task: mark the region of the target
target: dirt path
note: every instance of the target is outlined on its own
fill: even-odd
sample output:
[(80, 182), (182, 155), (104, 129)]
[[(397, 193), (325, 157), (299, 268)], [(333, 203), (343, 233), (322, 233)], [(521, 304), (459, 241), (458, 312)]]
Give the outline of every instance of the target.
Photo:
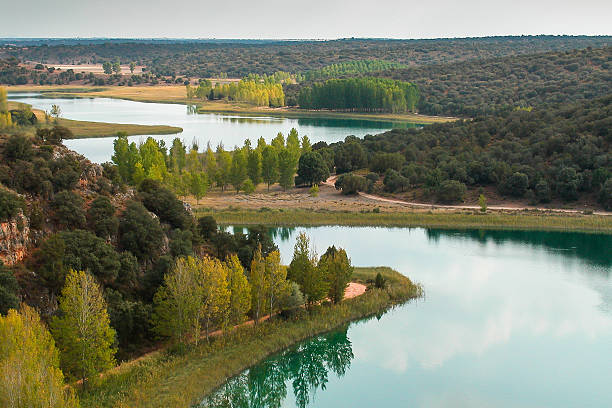
[[(436, 209), (454, 209), (479, 210), (480, 206), (468, 205), (442, 205), (412, 202), (379, 196), (362, 192), (358, 192), (359, 196), (367, 199), (390, 204), (396, 204), (413, 207)], [(572, 214), (581, 214), (582, 210), (570, 209), (548, 208), (543, 208), (527, 206), (503, 206), (493, 205), (491, 206), (487, 206), (487, 209), (500, 211), (505, 210), (517, 211), (528, 210), (532, 210), (563, 213)], [(333, 187), (337, 177), (336, 175), (330, 177), (324, 182), (322, 184)], [(611, 216), (612, 212), (601, 211), (597, 211), (592, 214), (598, 215)]]

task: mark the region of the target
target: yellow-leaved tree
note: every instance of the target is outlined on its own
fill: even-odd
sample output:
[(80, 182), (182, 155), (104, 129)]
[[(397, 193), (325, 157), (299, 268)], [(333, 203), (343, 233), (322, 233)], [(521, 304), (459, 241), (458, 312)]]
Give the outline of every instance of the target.
[(35, 310), (24, 304), (19, 311), (9, 309), (7, 316), (0, 316), (0, 406), (8, 408), (71, 408), (80, 406), (71, 388), (65, 387), (63, 374), (59, 367), (59, 355), (52, 337)]
[(61, 367), (70, 377), (82, 379), (84, 384), (100, 372), (113, 366), (116, 349), (114, 345), (115, 331), (110, 325), (110, 320), (100, 286), (92, 275), (83, 271), (71, 270), (68, 275), (59, 302), (59, 315), (51, 319), (51, 331), (61, 352), (60, 356)]
[(251, 306), (251, 287), (244, 273), (244, 269), (237, 256), (234, 253), (227, 261), (228, 273), (227, 277), (228, 283), (228, 288), (230, 292), (230, 298), (228, 312), (228, 323), (234, 325), (242, 323), (246, 319), (246, 314), (249, 310)]

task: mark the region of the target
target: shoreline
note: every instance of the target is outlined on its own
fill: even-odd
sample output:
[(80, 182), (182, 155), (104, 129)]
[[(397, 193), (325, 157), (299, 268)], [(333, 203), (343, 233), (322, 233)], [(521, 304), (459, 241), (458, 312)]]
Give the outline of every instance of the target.
[(298, 227), (328, 226), (332, 225), (363, 227), (409, 227), (451, 229), (523, 230), (594, 233), (599, 234), (612, 234), (612, 217), (595, 215), (559, 214), (540, 211), (491, 211), (484, 214), (471, 211), (419, 211), (381, 212), (371, 211), (365, 212), (317, 209), (277, 209), (263, 208), (258, 210), (235, 207), (219, 209), (203, 208), (194, 209), (194, 213), (198, 216), (212, 215), (219, 224), (228, 225), (257, 225)]
[(182, 353), (155, 351), (136, 359), (125, 362), (105, 373), (98, 383), (87, 389), (79, 389), (81, 405), (85, 407), (113, 407), (117, 406), (144, 407), (179, 407), (190, 406), (200, 401), (232, 377), (267, 358), (300, 342), (336, 329), (346, 324), (372, 316), (415, 298), (422, 296), (422, 288), (412, 283), (409, 278), (388, 267), (356, 267), (353, 281), (373, 279), (379, 272), (387, 279), (388, 285), (386, 289), (372, 289), (359, 296), (348, 299), (336, 305), (326, 305), (315, 307), (303, 319), (289, 320), (276, 319), (257, 325), (240, 327), (215, 338), (209, 343), (205, 342)]
[(172, 85), (164, 86), (102, 86), (68, 85), (42, 86), (32, 85), (14, 85), (5, 87), (9, 93), (26, 92), (38, 92), (51, 97), (92, 98), (107, 98), (127, 100), (146, 103), (164, 103), (171, 104), (196, 105), (198, 113), (238, 114), (248, 116), (267, 116), (291, 118), (357, 119), (384, 122), (411, 123), (417, 125), (451, 122), (460, 119), (453, 117), (433, 116), (414, 114), (375, 113), (345, 112), (302, 110), (291, 108), (279, 108), (257, 107), (239, 103), (232, 103), (221, 101), (193, 101), (186, 98), (185, 87)]

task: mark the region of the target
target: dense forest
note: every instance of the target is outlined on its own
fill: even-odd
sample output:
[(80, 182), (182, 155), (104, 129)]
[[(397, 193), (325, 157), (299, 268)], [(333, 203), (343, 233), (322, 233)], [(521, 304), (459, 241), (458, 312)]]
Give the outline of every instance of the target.
[(265, 74), (281, 71), (296, 73), (319, 69), (330, 65), (374, 58), (409, 65), (449, 64), (455, 62), (552, 51), (562, 51), (592, 47), (602, 47), (610, 44), (610, 37), (534, 36), (494, 37), (457, 39), (403, 40), (351, 39), (327, 41), (293, 41), (259, 42), (230, 41), (224, 42), (195, 42), (127, 41), (123, 43), (112, 41), (104, 43), (67, 41), (68, 45), (59, 45), (55, 42), (38, 46), (20, 46), (0, 48), (0, 56), (14, 56), (23, 61), (33, 61), (45, 64), (99, 64), (117, 59), (124, 61), (132, 61), (145, 66), (154, 74), (208, 78), (225, 72), (229, 77), (240, 78), (252, 73)]
[(315, 83), (311, 86), (305, 87), (300, 91), (298, 101), (301, 108), (308, 109), (320, 109), (324, 108), (335, 110), (374, 112), (387, 112), (400, 113), (414, 110), (418, 101), (419, 92), (416, 86), (407, 82), (376, 78), (354, 78), (350, 79), (331, 79), (321, 83)]
[(574, 102), (612, 93), (612, 46), (598, 49), (591, 48), (580, 50), (508, 57), (448, 64), (439, 64), (403, 69), (396, 69), (375, 73), (377, 76), (412, 82), (418, 86), (421, 96), (418, 106), (419, 112), (424, 114), (462, 116), (473, 117), (521, 107), (534, 107), (552, 103)]
[(374, 184), (381, 177), (379, 187), (388, 192), (399, 192), (417, 189), (424, 193), (423, 199), (433, 199), (445, 203), (462, 202), (467, 187), (478, 188), (493, 186), (502, 197), (527, 199), (532, 204), (546, 203), (555, 200), (567, 202), (591, 196), (607, 209), (612, 208), (612, 95), (590, 101), (531, 109), (518, 109), (501, 116), (489, 116), (472, 120), (433, 125), (420, 129), (398, 129), (374, 136), (366, 136), (362, 139), (349, 136), (346, 141), (333, 144), (315, 143), (313, 147), (337, 173), (347, 173), (367, 167), (372, 173), (364, 177), (351, 174), (338, 180), (337, 186), (348, 193), (375, 188)]

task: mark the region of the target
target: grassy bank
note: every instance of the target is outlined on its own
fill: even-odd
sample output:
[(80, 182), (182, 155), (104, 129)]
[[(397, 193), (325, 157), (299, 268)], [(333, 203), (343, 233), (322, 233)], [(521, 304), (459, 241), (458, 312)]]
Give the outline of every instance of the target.
[[(115, 136), (119, 132), (124, 132), (128, 135), (151, 135), (174, 134), (182, 132), (183, 128), (163, 125), (149, 125), (123, 124), (99, 122), (83, 121), (59, 118), (57, 123), (70, 129), (73, 134), (75, 139), (82, 138), (89, 138)], [(38, 120), (42, 124), (46, 123), (45, 112), (38, 109), (32, 109)], [(9, 101), (9, 109), (19, 109), (23, 104)]]
[(378, 121), (386, 121), (421, 124), (441, 123), (456, 120), (456, 118), (442, 117), (412, 114), (374, 113), (370, 114), (365, 113), (319, 111), (313, 111), (285, 108), (277, 108), (259, 107), (241, 103), (232, 103), (224, 101), (215, 101), (201, 102), (191, 101), (186, 98), (185, 87), (181, 85), (139, 86), (128, 87), (124, 86), (111, 86), (105, 87), (93, 86), (89, 87), (81, 85), (36, 86), (32, 85), (7, 86), (8, 92), (40, 92), (50, 97), (100, 97), (122, 99), (143, 102), (170, 103), (187, 104), (192, 103), (198, 105), (198, 113), (215, 113), (238, 114), (248, 116), (268, 116), (292, 118), (321, 118), (356, 119)]
[(272, 209), (248, 210), (235, 208), (221, 210), (201, 209), (195, 210), (198, 216), (211, 215), (221, 224), (251, 225), (262, 224), (274, 226), (309, 226), (332, 225), (357, 226), (413, 227), (478, 229), (510, 229), (612, 233), (612, 216), (549, 213), (534, 211), (493, 212), (482, 214), (471, 211), (443, 211), (359, 212), (295, 209)]
[(395, 305), (421, 295), (421, 289), (407, 278), (389, 268), (380, 267), (376, 268), (356, 268), (354, 276), (356, 280), (366, 281), (374, 278), (379, 271), (388, 281), (387, 289), (373, 289), (360, 296), (345, 301), (338, 305), (324, 305), (316, 308), (302, 319), (286, 321), (279, 318), (259, 325), (240, 328), (179, 355), (160, 351), (152, 353), (134, 361), (123, 364), (104, 375), (100, 382), (89, 390), (80, 392), (81, 406), (86, 407), (187, 407), (197, 402), (228, 379), (272, 354), (282, 350), (302, 340), (332, 330), (350, 321), (379, 313)]

